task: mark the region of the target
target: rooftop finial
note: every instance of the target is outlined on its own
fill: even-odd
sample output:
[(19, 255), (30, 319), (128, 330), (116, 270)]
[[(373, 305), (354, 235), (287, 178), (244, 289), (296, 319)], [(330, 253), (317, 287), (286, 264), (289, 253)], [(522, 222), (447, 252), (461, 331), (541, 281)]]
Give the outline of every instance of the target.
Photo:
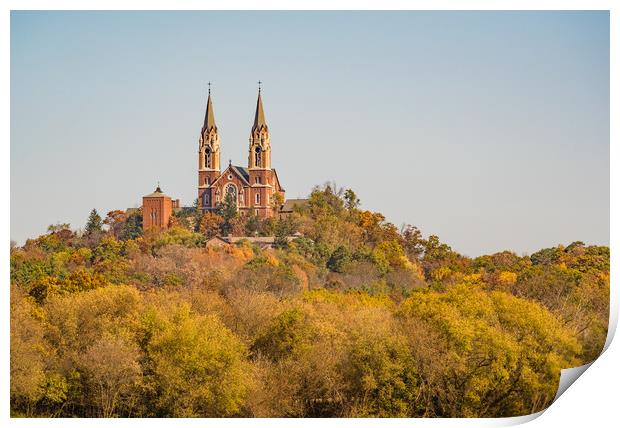
[(160, 183), (158, 180), (157, 185), (157, 187), (155, 191), (157, 193), (162, 193), (162, 191), (160, 187)]
[(257, 83), (258, 83), (258, 89), (260, 95), (261, 89), (261, 84), (264, 83), (259, 80)]
[(232, 162), (230, 158), (229, 160), (229, 165), (230, 167)]
[(208, 93), (210, 96), (211, 92), (211, 83), (209, 80), (208, 85)]

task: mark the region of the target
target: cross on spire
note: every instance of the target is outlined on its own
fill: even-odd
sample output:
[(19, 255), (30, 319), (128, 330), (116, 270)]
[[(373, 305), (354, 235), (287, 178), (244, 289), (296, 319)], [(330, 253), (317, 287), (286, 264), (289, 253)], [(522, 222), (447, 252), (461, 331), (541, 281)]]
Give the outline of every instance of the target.
[(208, 85), (208, 92), (210, 96), (211, 90), (211, 83), (209, 80)]
[(260, 94), (261, 91), (261, 85), (263, 82), (259, 80), (257, 83), (258, 83), (258, 88)]

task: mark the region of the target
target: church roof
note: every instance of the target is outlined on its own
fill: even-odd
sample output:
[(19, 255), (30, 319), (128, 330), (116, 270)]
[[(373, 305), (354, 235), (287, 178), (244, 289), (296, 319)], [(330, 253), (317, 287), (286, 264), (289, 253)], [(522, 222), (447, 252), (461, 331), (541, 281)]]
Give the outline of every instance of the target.
[(277, 190), (282, 191), (284, 192), (285, 190), (281, 185), (279, 178), (277, 174), (277, 172), (275, 168), (272, 168), (272, 170), (276, 179), (277, 185)]
[(244, 181), (245, 181), (245, 184), (250, 185), (249, 180), (249, 172), (247, 168), (239, 166), (234, 166), (230, 163), (229, 166), (222, 172), (220, 176), (213, 181), (212, 186), (216, 184), (222, 177), (226, 176), (226, 171), (232, 171)]
[(255, 115), (253, 127), (252, 128), (252, 132), (263, 127), (267, 128), (265, 117), (260, 90), (259, 91)]
[(247, 168), (240, 166), (232, 166), (231, 164), (231, 167), (249, 183), (249, 178), (250, 180), (249, 173), (249, 172)]
[(217, 128), (215, 122), (214, 114), (211, 97), (209, 90), (209, 97), (208, 95), (207, 105), (206, 109), (204, 122), (202, 130), (203, 133), (209, 130), (214, 127), (217, 131)]

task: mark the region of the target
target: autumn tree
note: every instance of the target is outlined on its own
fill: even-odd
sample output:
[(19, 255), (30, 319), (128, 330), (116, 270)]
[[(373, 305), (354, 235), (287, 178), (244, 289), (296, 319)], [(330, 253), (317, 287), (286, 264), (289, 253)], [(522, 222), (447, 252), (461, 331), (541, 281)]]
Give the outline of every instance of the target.
[(85, 391), (96, 409), (97, 416), (106, 418), (124, 415), (131, 415), (140, 399), (142, 384), (142, 369), (139, 362), (141, 357), (138, 345), (130, 339), (123, 338), (122, 336), (106, 334), (96, 341), (77, 357), (76, 365), (83, 374)]
[(281, 193), (277, 192), (271, 196), (271, 209), (276, 213), (280, 211), (280, 209), (284, 202), (284, 199)]
[(70, 224), (68, 223), (57, 223), (48, 226), (47, 230), (49, 233), (53, 233), (60, 232), (64, 230), (70, 230)]
[(114, 237), (119, 238), (124, 225), (127, 220), (127, 216), (125, 212), (121, 210), (114, 210), (107, 213), (106, 217), (103, 221), (103, 224), (108, 225), (110, 233), (112, 233)]
[(148, 338), (146, 350), (154, 377), (152, 386), (156, 392), (155, 403), (158, 414), (176, 417), (219, 417), (236, 415), (241, 410), (249, 379), (244, 377), (247, 372), (247, 366), (244, 361), (245, 349), (243, 345), (221, 322), (215, 315), (204, 316), (192, 314), (187, 305), (173, 308), (165, 313), (155, 307), (145, 313), (142, 323)]
[(11, 291), (10, 336), (10, 394), (12, 414), (17, 412), (27, 416), (32, 416), (34, 405), (44, 396), (45, 368), (45, 360), (44, 329), (40, 319), (37, 319), (37, 309), (31, 300), (16, 288), (12, 287)]
[(410, 332), (419, 332), (410, 339), (421, 369), (422, 377), (432, 382), (428, 390), (427, 405), (433, 403), (433, 408), (424, 410), (436, 416), (462, 417), (498, 415), (515, 416), (533, 413), (545, 408), (554, 398), (561, 368), (575, 366), (579, 345), (574, 336), (548, 311), (536, 303), (514, 297), (502, 292), (487, 293), (475, 287), (462, 285), (453, 287), (444, 293), (433, 292), (417, 293), (402, 304), (400, 313)]
[(209, 212), (202, 215), (202, 218), (200, 222), (200, 232), (205, 235), (207, 239), (211, 238), (215, 236), (220, 232), (220, 228), (223, 222), (223, 218), (215, 213)]
[[(284, 219), (238, 215), (230, 198), (218, 208), (226, 217), (214, 213), (197, 216), (200, 207), (177, 212), (177, 222), (166, 229), (141, 232), (142, 211), (111, 211), (106, 218), (107, 233), (102, 232), (100, 218), (90, 233), (74, 234), (66, 224), (52, 225), (47, 233), (19, 245), (10, 243), (11, 320), (10, 403), (12, 416), (55, 417), (491, 417), (523, 415), (544, 409), (554, 398), (561, 369), (588, 363), (600, 355), (608, 330), (610, 279), (610, 248), (577, 241), (520, 256), (509, 250), (469, 259), (433, 235), (424, 240), (421, 231), (410, 225), (399, 230), (380, 213), (360, 210), (355, 194), (329, 184), (313, 189), (308, 201)], [(222, 232), (221, 227), (236, 235), (276, 236), (276, 250), (243, 240), (233, 245), (205, 248), (206, 237)]]
[(426, 245), (426, 241), (422, 238), (422, 234), (420, 230), (416, 227), (411, 225), (407, 225), (402, 227), (401, 234), (403, 243), (403, 247), (407, 255), (411, 259), (420, 259), (424, 252)]

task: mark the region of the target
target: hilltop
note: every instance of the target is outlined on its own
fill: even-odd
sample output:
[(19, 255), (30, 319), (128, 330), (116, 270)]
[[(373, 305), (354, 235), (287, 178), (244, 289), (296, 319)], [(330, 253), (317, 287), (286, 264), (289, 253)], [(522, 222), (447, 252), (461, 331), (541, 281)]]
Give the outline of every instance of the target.
[[(521, 257), (509, 251), (468, 259), (435, 236), (426, 237), (413, 225), (397, 228), (380, 213), (362, 210), (353, 190), (338, 190), (328, 185), (314, 188), (307, 201), (283, 219), (240, 216), (225, 202), (217, 212), (202, 215), (196, 210), (182, 210), (173, 216), (169, 230), (142, 232), (140, 212), (111, 211), (104, 220), (93, 210), (84, 231), (76, 232), (67, 225), (51, 225), (48, 233), (11, 248), (11, 409), (14, 416), (205, 416), (266, 416), (489, 417), (528, 414), (546, 408), (555, 396), (561, 368), (583, 365), (599, 356), (606, 338), (609, 307), (609, 248), (576, 241)], [(275, 236), (273, 248), (262, 248), (246, 240), (217, 248), (205, 247), (210, 237), (227, 236)]]

